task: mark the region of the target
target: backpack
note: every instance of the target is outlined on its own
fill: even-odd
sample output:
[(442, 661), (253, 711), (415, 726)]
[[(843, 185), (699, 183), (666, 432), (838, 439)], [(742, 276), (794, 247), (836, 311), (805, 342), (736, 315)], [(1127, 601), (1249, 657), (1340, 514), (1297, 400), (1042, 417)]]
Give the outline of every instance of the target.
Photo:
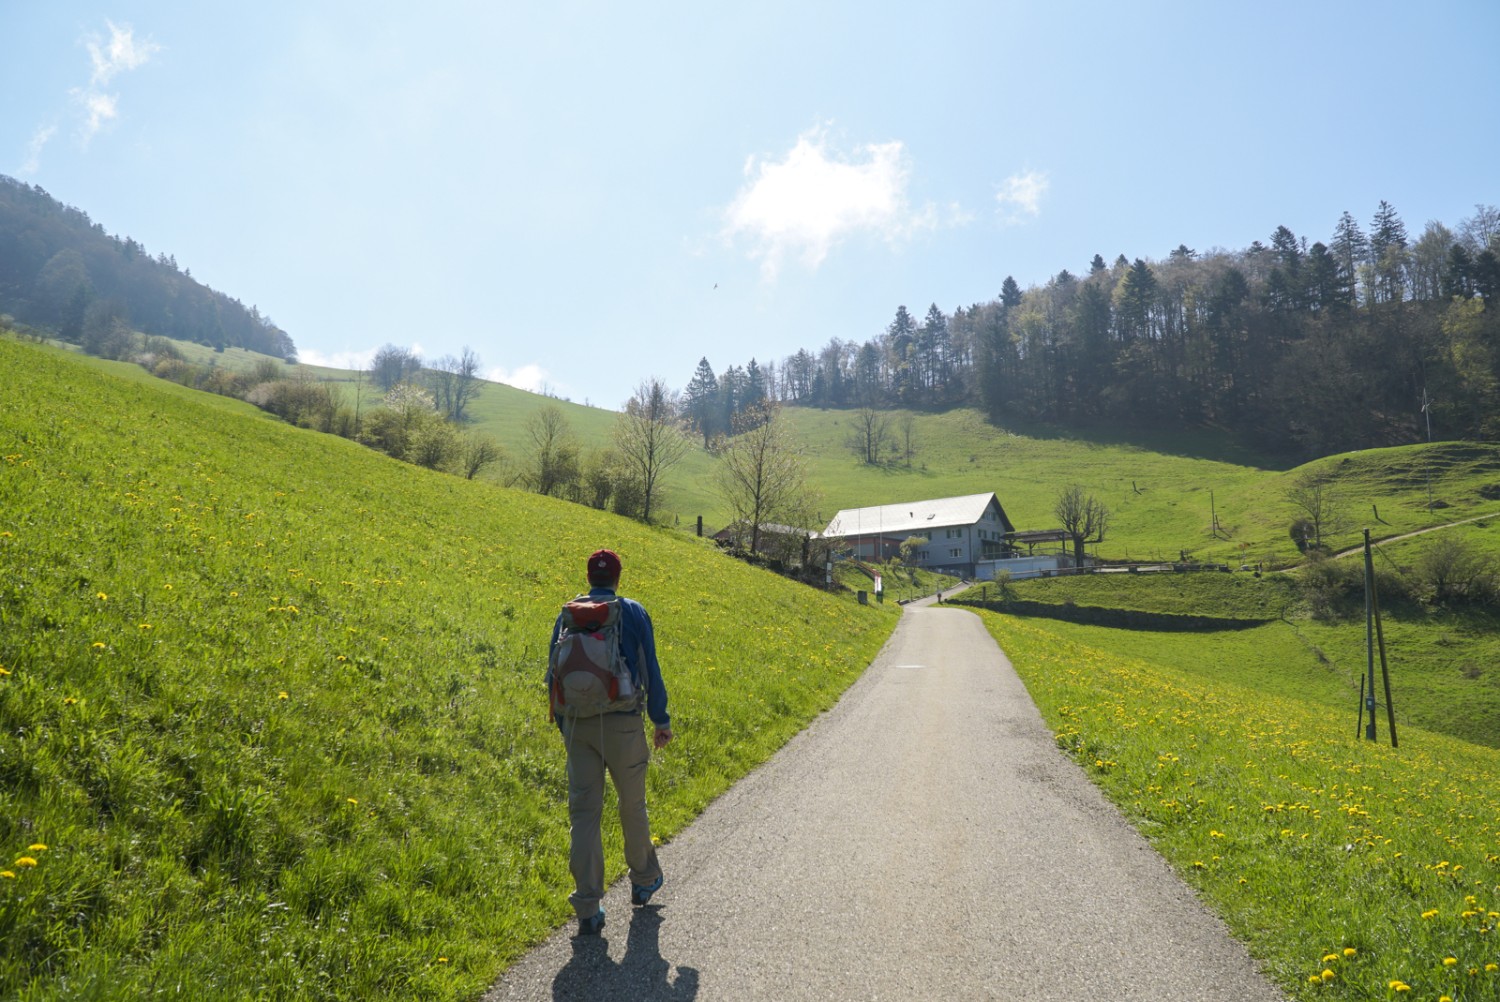
[(554, 717), (573, 718), (591, 717), (610, 712), (638, 710), (640, 693), (622, 651), (622, 609), (620, 598), (595, 599), (583, 594), (562, 607), (557, 638), (550, 651), (549, 662), (551, 709)]

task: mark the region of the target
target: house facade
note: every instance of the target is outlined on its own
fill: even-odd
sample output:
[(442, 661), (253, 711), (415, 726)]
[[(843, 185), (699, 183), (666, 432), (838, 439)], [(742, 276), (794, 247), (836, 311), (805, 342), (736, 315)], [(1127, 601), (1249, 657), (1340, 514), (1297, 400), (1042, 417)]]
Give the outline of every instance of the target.
[(987, 564), (1010, 557), (1016, 551), (1006, 540), (1015, 530), (993, 492), (838, 511), (822, 534), (825, 538), (841, 540), (855, 558), (879, 563), (898, 556), (903, 542), (916, 536), (927, 540), (910, 554), (911, 564), (969, 579), (980, 577)]

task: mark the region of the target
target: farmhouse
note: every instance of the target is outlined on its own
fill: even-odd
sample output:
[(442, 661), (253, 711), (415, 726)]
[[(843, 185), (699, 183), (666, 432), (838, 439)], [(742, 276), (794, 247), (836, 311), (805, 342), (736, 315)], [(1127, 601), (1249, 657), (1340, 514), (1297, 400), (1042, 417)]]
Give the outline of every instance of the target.
[(926, 542), (911, 544), (909, 563), (940, 572), (975, 580), (993, 579), (1001, 571), (1016, 579), (1050, 574), (1072, 563), (1065, 553), (1033, 553), (1038, 543), (1062, 540), (1061, 531), (1017, 533), (994, 492), (844, 510), (836, 514), (823, 533), (824, 538), (841, 540), (853, 558), (881, 563), (899, 556), (903, 542), (918, 537)]

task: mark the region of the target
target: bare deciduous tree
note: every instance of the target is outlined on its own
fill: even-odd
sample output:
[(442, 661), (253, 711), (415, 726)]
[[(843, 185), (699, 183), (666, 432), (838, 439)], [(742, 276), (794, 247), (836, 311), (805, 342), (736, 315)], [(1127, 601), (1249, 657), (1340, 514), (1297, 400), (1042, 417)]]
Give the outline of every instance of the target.
[(473, 479), (484, 469), (503, 460), (505, 454), (497, 441), (488, 435), (470, 431), (463, 436), (459, 453), (459, 466), (462, 473), (467, 479)]
[(566, 418), (560, 408), (553, 404), (546, 404), (533, 415), (526, 425), (526, 432), (532, 444), (524, 479), (534, 492), (546, 495), (558, 494), (574, 483), (578, 476), (578, 448)]
[(1344, 521), (1341, 511), (1341, 500), (1337, 492), (1326, 478), (1308, 474), (1301, 477), (1285, 492), (1285, 498), (1304, 514), (1312, 530), (1309, 543), (1316, 547), (1322, 547), (1324, 534), (1334, 535), (1344, 529)]
[(467, 407), (482, 386), (478, 374), (480, 363), (478, 356), (466, 345), (458, 358), (448, 355), (437, 360), (429, 371), (429, 380), (432, 386), (437, 407), (447, 420), (456, 423), (464, 420)]
[(727, 442), (721, 453), (716, 478), (718, 492), (734, 514), (736, 521), (745, 525), (750, 535), (750, 552), (758, 551), (763, 524), (771, 522), (797, 526), (804, 521), (811, 504), (803, 458), (777, 406), (768, 402), (739, 416), (737, 422), (743, 430)]
[(1076, 566), (1083, 567), (1085, 555), (1085, 544), (1104, 540), (1110, 518), (1110, 511), (1101, 501), (1077, 484), (1065, 489), (1056, 499), (1053, 510), (1061, 525), (1072, 541)]
[(665, 383), (657, 377), (651, 377), (640, 384), (617, 420), (614, 437), (617, 448), (640, 491), (642, 520), (650, 523), (653, 510), (661, 500), (664, 474), (681, 460), (686, 452), (689, 443), (679, 426), (676, 403)]
[(862, 406), (855, 411), (853, 416), (854, 424), (846, 440), (846, 445), (868, 465), (876, 465), (886, 448), (890, 437), (890, 418), (888, 414), (870, 406)]

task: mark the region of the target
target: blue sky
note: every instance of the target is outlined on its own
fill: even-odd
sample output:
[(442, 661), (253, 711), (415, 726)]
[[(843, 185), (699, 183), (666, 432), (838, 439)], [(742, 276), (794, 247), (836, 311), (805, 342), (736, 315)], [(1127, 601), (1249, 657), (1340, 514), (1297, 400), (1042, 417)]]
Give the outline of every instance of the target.
[(917, 315), (994, 299), (1007, 274), (1027, 288), (1065, 269), (1084, 273), (1093, 254), (1161, 259), (1174, 247), (1241, 249), (1283, 224), (1310, 241), (1328, 239), (1345, 209), (1367, 227), (1380, 199), (1393, 203), (1414, 239), (1431, 219), (1456, 228), (1480, 204), (1499, 204), (1500, 3), (1488, 0), (1412, 2), (1007, 2), (686, 4), (281, 2), (251, 4), (0, 0), (0, 171), (36, 185), (274, 318), (309, 361), (354, 365), (387, 342), (419, 349), (428, 360), (472, 346), (493, 378), (615, 409), (647, 375), (681, 389), (703, 355), (716, 369), (880, 334), (901, 304)]

